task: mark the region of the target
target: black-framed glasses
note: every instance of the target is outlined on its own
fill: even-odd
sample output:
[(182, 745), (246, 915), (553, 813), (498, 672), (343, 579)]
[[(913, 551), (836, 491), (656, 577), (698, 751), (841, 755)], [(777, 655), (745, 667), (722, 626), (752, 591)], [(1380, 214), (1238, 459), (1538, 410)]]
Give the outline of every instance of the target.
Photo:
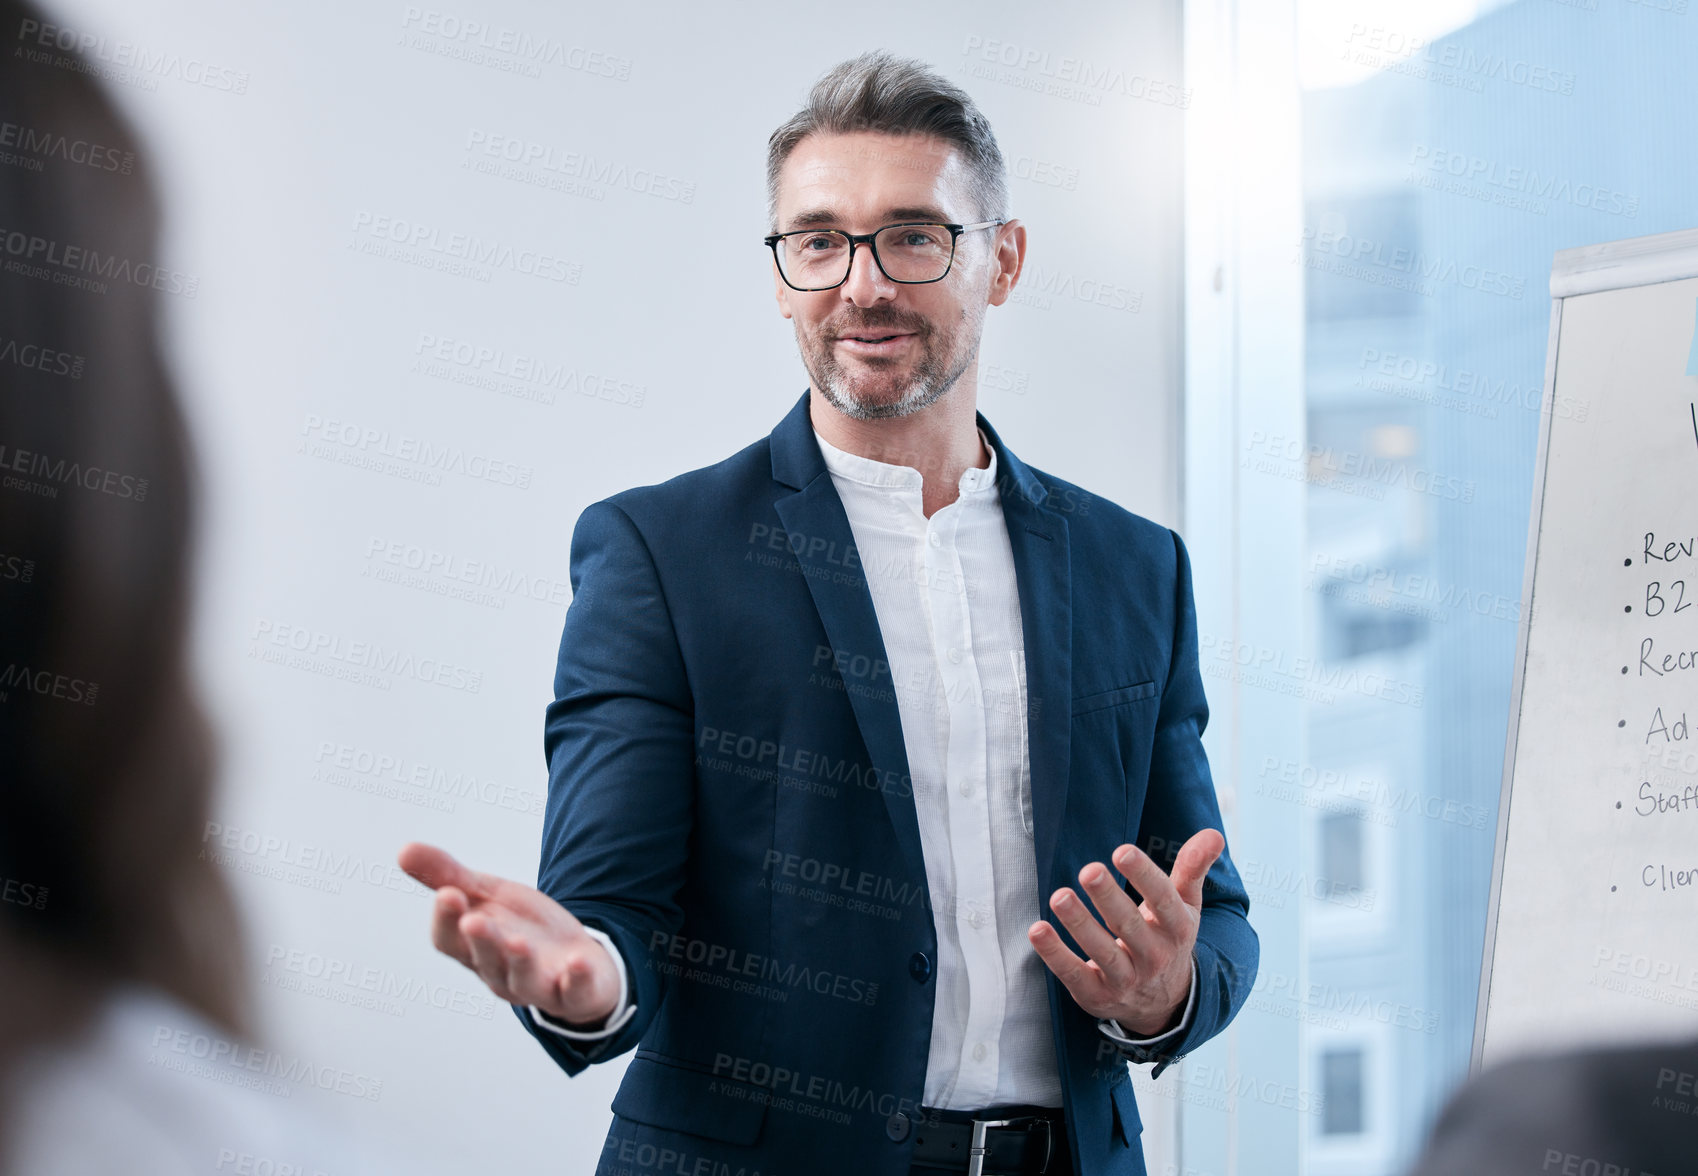
[(851, 271), (855, 246), (865, 243), (871, 247), (876, 265), (889, 280), (904, 284), (922, 284), (940, 281), (951, 271), (957, 240), (965, 232), (1007, 224), (1005, 218), (971, 224), (914, 222), (886, 225), (870, 234), (851, 234), (839, 230), (805, 229), (766, 236), (763, 242), (771, 248), (782, 279), (794, 290), (810, 292), (832, 289), (846, 281)]

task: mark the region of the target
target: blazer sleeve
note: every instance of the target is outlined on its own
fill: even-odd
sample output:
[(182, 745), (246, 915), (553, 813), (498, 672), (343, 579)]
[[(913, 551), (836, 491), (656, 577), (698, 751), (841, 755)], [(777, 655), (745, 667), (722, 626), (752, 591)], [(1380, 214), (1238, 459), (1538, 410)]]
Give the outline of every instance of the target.
[(633, 1048), (657, 1012), (665, 991), (665, 976), (650, 964), (650, 949), (676, 933), (684, 922), (680, 899), (693, 816), (693, 699), (667, 601), (652, 554), (632, 518), (612, 499), (587, 507), (576, 524), (570, 548), (570, 576), (574, 595), (566, 613), (551, 702), (546, 711), (544, 746), (549, 782), (537, 886), (590, 926), (611, 937), (628, 971), (628, 992), (636, 1012), (617, 1034), (601, 1041), (577, 1042), (536, 1025), (524, 1007), (513, 1006), (521, 1022), (570, 1076)]
[[(1159, 709), (1146, 800), (1136, 843), (1164, 868), (1170, 869), (1180, 847), (1205, 826), (1225, 831), (1201, 737), (1209, 716), (1200, 667), (1190, 563), (1183, 540), (1170, 530), (1176, 555), (1175, 624), (1172, 658)], [(1121, 1052), (1135, 1062), (1157, 1061), (1152, 1077), (1223, 1030), (1247, 1000), (1259, 961), (1259, 939), (1248, 921), (1249, 897), (1227, 849), (1223, 850), (1204, 879), (1200, 925), (1194, 952), (1197, 980), (1193, 1021), (1186, 1031), (1155, 1046), (1121, 1046)]]

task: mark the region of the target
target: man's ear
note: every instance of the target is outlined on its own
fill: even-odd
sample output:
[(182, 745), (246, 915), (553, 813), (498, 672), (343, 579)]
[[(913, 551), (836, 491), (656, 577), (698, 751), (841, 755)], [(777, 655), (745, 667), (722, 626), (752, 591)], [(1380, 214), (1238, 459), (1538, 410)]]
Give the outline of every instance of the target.
[(789, 287), (778, 273), (776, 263), (773, 267), (773, 279), (775, 287), (775, 295), (781, 315), (786, 319), (792, 319), (793, 313), (789, 296), (791, 292)]
[(993, 259), (994, 273), (988, 296), (988, 303), (1000, 306), (1006, 302), (1014, 289), (1022, 269), (1026, 248), (1026, 231), (1023, 223), (1016, 219), (1011, 219), (1008, 223), (997, 230), (997, 248)]

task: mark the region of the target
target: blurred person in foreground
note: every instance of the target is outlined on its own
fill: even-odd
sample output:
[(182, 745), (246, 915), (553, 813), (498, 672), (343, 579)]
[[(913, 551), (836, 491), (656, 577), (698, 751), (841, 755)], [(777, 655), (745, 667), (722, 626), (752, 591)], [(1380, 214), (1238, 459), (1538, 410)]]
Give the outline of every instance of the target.
[(213, 740), (188, 670), (189, 576), (195, 500), (188, 433), (158, 339), (156, 204), (130, 131), (76, 54), (33, 47), (45, 17), (28, 5), (0, 0), (0, 28), (19, 48), (0, 60), (0, 492), (0, 1174), (35, 1176), (75, 1173), (173, 1174), (249, 1170), (349, 1173), (377, 1170), (308, 1114), (267, 1064), (293, 1056), (251, 1044), (238, 912), (226, 882), (199, 850), (213, 790)]
[(1426, 1148), (1408, 1176), (1689, 1176), (1698, 1172), (1698, 1039), (1677, 1042), (1596, 1047), (1521, 1057), (1489, 1067), (1453, 1094), (1438, 1118)]

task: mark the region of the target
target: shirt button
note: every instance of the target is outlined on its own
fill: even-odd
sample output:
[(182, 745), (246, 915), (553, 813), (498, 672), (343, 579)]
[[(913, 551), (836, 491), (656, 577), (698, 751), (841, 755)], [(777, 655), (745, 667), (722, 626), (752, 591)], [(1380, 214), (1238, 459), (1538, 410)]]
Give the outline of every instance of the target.
[(947, 650), (946, 656), (951, 663), (958, 664), (961, 659), (961, 655), (959, 649), (952, 647)]
[(965, 798), (971, 798), (973, 790), (971, 783), (967, 781), (963, 781), (959, 786), (958, 790), (961, 796)]
[(925, 952), (916, 952), (910, 957), (909, 966), (909, 973), (916, 983), (925, 983), (932, 971), (932, 962)]
[(935, 533), (932, 533), (929, 538), (930, 543), (934, 548), (941, 547), (941, 539), (939, 535)]
[(987, 1055), (988, 1051), (986, 1045), (982, 1042), (974, 1046), (972, 1054), (975, 1061), (982, 1062)]
[(887, 1118), (886, 1129), (887, 1137), (896, 1142), (900, 1142), (907, 1138), (910, 1132), (910, 1121), (907, 1115), (902, 1112), (894, 1112)]

